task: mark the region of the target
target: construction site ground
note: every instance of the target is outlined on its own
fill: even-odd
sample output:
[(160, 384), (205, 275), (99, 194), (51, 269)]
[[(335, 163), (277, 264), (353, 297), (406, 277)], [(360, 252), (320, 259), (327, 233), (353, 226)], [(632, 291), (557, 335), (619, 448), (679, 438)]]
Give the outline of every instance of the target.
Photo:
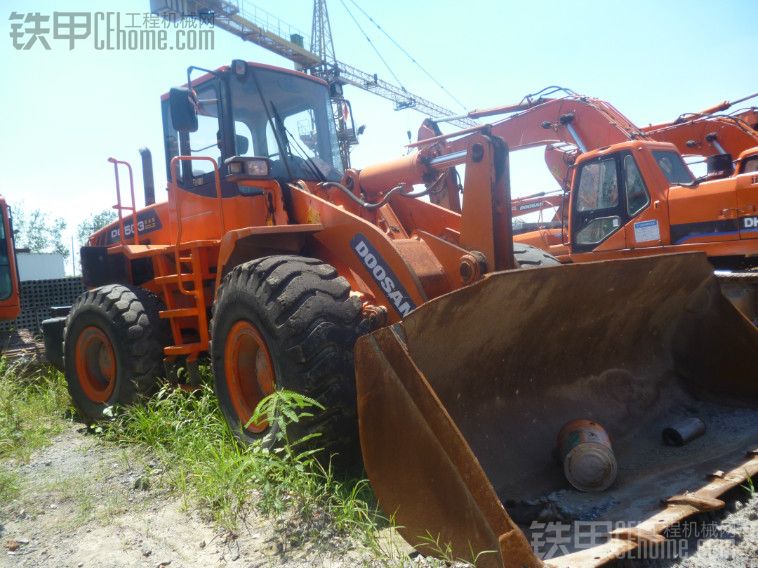
[[(0, 567), (93, 567), (102, 568), (238, 566), (242, 568), (274, 567), (451, 566), (415, 555), (390, 528), (383, 530), (387, 553), (379, 556), (349, 537), (341, 536), (326, 526), (318, 537), (301, 537), (305, 532), (286, 514), (271, 519), (249, 509), (235, 531), (223, 530), (195, 509), (180, 492), (168, 490), (161, 464), (144, 450), (131, 446), (116, 446), (91, 433), (86, 426), (72, 420), (45, 446), (26, 459), (10, 458), (0, 461), (0, 466), (18, 472), (20, 490), (15, 498), (0, 504)], [(728, 509), (696, 518), (697, 528), (678, 536), (688, 555), (682, 559), (619, 560), (618, 566), (639, 567), (677, 566), (720, 567), (727, 563), (734, 566), (758, 567), (758, 500), (744, 488), (727, 495)]]

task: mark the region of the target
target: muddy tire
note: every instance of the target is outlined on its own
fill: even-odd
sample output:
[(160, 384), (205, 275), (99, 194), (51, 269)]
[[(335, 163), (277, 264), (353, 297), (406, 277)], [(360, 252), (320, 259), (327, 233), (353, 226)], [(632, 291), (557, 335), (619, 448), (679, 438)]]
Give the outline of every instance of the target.
[(287, 435), (292, 442), (312, 433), (320, 434), (304, 447), (322, 449), (321, 458), (339, 454), (341, 462), (350, 463), (358, 455), (356, 399), (352, 351), (358, 332), (361, 304), (358, 298), (351, 296), (349, 283), (331, 266), (316, 259), (282, 255), (257, 259), (235, 267), (223, 280), (214, 307), (211, 328), (211, 356), (215, 380), (215, 388), (223, 414), (235, 436), (247, 443), (260, 439), (269, 448), (275, 443), (275, 425), (246, 425), (258, 402), (275, 388), (295, 391), (318, 400), (327, 410), (313, 409), (315, 416), (288, 427)]
[(159, 318), (160, 302), (156, 296), (141, 288), (117, 284), (112, 284), (87, 291), (77, 298), (66, 321), (63, 346), (64, 368), (69, 391), (75, 405), (87, 420), (93, 421), (103, 418), (105, 409), (115, 404), (131, 404), (141, 395), (150, 394), (156, 386), (157, 378), (163, 371), (163, 348), (168, 340), (168, 325)]
[(523, 269), (538, 268), (561, 264), (556, 258), (543, 250), (533, 246), (514, 242), (514, 257), (519, 268)]

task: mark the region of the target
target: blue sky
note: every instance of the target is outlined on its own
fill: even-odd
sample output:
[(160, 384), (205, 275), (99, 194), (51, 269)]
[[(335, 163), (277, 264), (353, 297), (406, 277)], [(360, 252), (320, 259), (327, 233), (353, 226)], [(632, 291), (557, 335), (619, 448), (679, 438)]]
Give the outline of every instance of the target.
[[(750, 64), (758, 54), (758, 2), (733, 0), (717, 3), (700, 1), (564, 2), (544, 0), (536, 2), (421, 0), (355, 1), (469, 109), (515, 102), (547, 85), (561, 85), (611, 102), (638, 125), (670, 120), (683, 112), (697, 110), (758, 91)], [(3, 32), (0, 38), (0, 58), (5, 79), (0, 90), (3, 130), (0, 139), (0, 191), (11, 204), (20, 203), (27, 209), (40, 208), (67, 220), (70, 231), (87, 215), (109, 207), (114, 203), (113, 170), (106, 160), (110, 155), (131, 161), (140, 177), (138, 147), (147, 146), (153, 150), (158, 198), (166, 198), (159, 98), (169, 87), (182, 84), (187, 65), (214, 68), (238, 57), (291, 68), (290, 62), (216, 28), (213, 51), (98, 51), (90, 39), (77, 41), (72, 51), (66, 42), (48, 37), (51, 49), (14, 50), (10, 36), (10, 12), (92, 12), (105, 9), (105, 2), (80, 0), (5, 0), (0, 11)], [(352, 157), (357, 167), (403, 154), (407, 129), (415, 133), (424, 116), (412, 110), (394, 112), (391, 102), (347, 87), (357, 124), (366, 124), (366, 131)], [(328, 1), (337, 58), (389, 81), (394, 81), (345, 10), (341, 0)], [(407, 89), (455, 110), (460, 108), (360, 14), (350, 0), (344, 0)], [(524, 194), (554, 187), (539, 153), (512, 156), (514, 194)], [(312, 0), (243, 1), (267, 10), (310, 35)], [(124, 13), (149, 13), (149, 0), (107, 2), (107, 10)]]

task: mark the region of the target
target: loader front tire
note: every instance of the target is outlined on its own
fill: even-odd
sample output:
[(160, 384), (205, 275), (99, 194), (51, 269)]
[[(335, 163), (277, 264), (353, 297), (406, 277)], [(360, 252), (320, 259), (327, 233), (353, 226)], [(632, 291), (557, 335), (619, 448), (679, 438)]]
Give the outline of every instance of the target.
[(160, 302), (156, 296), (141, 288), (117, 284), (111, 284), (85, 292), (77, 298), (66, 321), (63, 349), (65, 374), (69, 391), (74, 403), (86, 420), (93, 421), (103, 418), (105, 409), (115, 404), (131, 404), (141, 395), (150, 394), (163, 368), (163, 348), (168, 340), (168, 330), (165, 322), (159, 318)]
[(287, 389), (316, 399), (326, 410), (308, 409), (315, 416), (287, 426), (287, 437), (293, 442), (315, 433), (319, 434), (297, 450), (321, 448), (320, 457), (326, 459), (339, 454), (338, 462), (348, 464), (358, 456), (356, 402), (352, 349), (357, 337), (361, 306), (359, 299), (350, 295), (350, 284), (331, 266), (318, 259), (281, 255), (261, 258), (237, 266), (224, 278), (215, 302), (211, 327), (211, 355), (217, 396), (226, 421), (237, 438), (247, 444), (260, 439), (266, 448), (276, 445), (277, 424), (248, 424), (257, 403), (275, 389)]
[(515, 242), (513, 243), (514, 251), (514, 258), (519, 268), (524, 269), (539, 268), (548, 266), (559, 265), (560, 263), (555, 257), (541, 249), (530, 245)]

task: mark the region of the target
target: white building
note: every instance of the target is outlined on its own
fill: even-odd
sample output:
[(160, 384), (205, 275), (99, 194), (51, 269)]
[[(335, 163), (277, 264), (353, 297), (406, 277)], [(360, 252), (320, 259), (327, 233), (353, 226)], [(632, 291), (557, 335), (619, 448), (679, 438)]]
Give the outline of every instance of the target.
[(37, 253), (19, 252), (17, 255), (17, 260), (19, 275), (21, 281), (34, 280), (41, 280), (65, 278), (64, 261), (64, 256), (58, 253)]

